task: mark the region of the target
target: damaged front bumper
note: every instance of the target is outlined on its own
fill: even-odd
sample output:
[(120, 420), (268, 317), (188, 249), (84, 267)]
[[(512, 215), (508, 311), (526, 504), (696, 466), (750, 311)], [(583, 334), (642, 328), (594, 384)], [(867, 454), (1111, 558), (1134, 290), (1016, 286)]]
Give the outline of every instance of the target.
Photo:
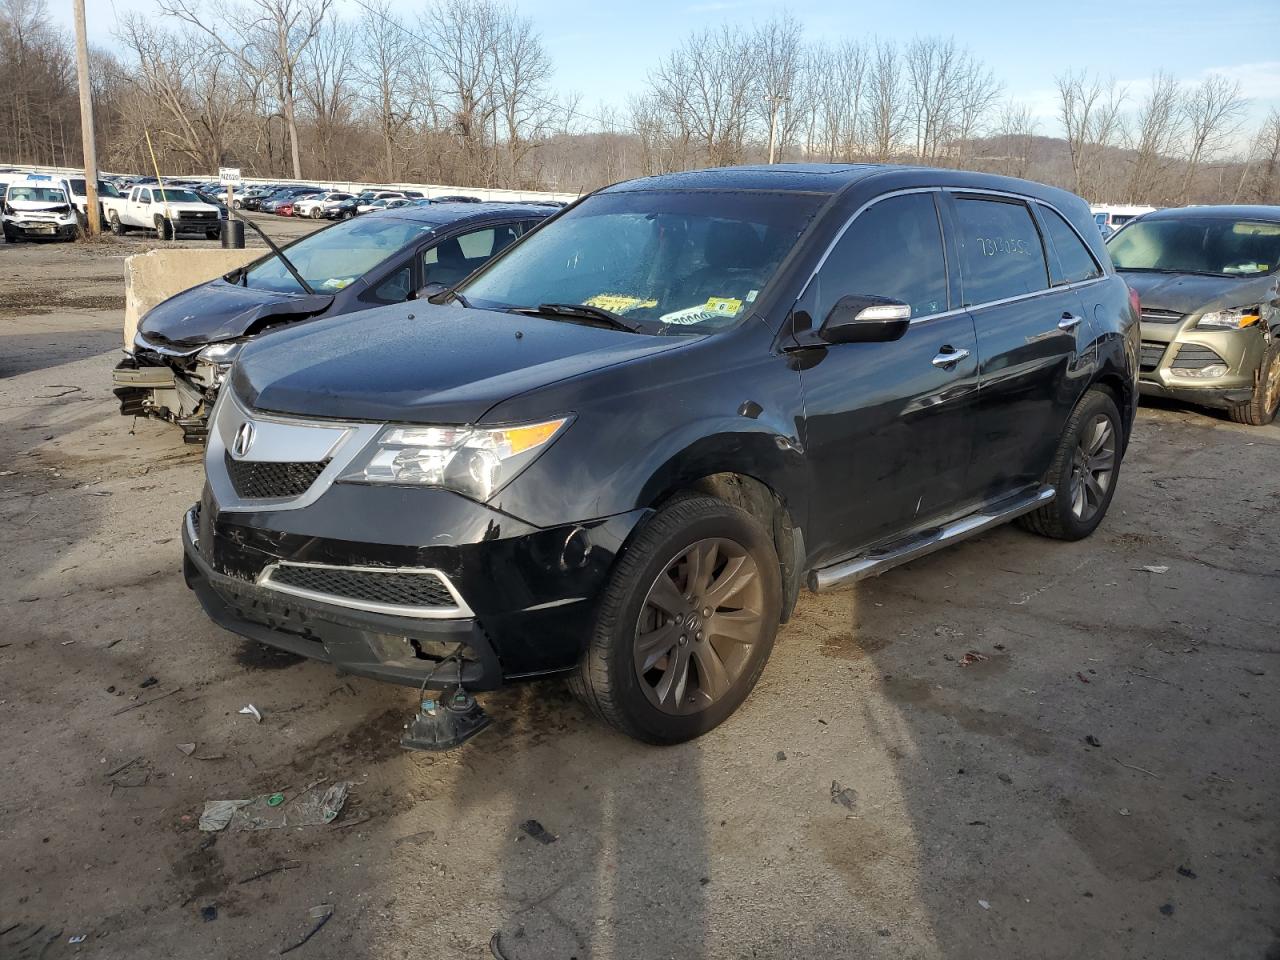
[(177, 355), (171, 358), (139, 351), (125, 356), (113, 370), (113, 392), (119, 401), (121, 414), (125, 416), (148, 416), (174, 423), (183, 429), (185, 441), (192, 443), (203, 442), (207, 434), (209, 414), (216, 399), (218, 387), (226, 373), (214, 364), (202, 362), (195, 354)]
[(1180, 315), (1170, 312), (1144, 309), (1141, 327), (1141, 348), (1138, 385), (1141, 395), (1174, 399), (1207, 407), (1225, 409), (1247, 402), (1252, 398), (1259, 370), (1270, 339), (1270, 330), (1262, 324), (1239, 330), (1202, 329), (1196, 326), (1196, 315)]
[(295, 511), (250, 513), (220, 511), (209, 490), (183, 523), (184, 577), (207, 614), (221, 627), (257, 642), (330, 663), (358, 676), (439, 689), (461, 682), (469, 689), (489, 690), (511, 680), (558, 674), (572, 669), (579, 660), (594, 619), (594, 601), (622, 544), (646, 511), (563, 528), (542, 529), (522, 524), (469, 500), (439, 491), (420, 491), (424, 510), (410, 509), (402, 490), (337, 485), (317, 503)]

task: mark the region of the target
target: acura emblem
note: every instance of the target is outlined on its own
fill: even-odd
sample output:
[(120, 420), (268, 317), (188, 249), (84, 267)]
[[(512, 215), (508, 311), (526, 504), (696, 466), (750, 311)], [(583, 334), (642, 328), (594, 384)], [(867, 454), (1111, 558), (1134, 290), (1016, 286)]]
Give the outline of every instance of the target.
[(251, 421), (245, 421), (238, 429), (235, 435), (232, 446), (232, 453), (236, 458), (241, 459), (247, 455), (253, 444), (255, 437), (255, 427)]

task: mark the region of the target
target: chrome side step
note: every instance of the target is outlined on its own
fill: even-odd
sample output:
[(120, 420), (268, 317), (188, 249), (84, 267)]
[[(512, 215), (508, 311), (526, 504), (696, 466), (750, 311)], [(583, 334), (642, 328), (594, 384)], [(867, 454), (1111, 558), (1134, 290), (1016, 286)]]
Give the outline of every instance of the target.
[(961, 541), (1030, 512), (1055, 499), (1055, 489), (1044, 484), (1032, 494), (1004, 501), (987, 509), (925, 532), (909, 539), (884, 546), (872, 552), (810, 572), (807, 584), (812, 592), (824, 592), (850, 583), (880, 575), (888, 570)]

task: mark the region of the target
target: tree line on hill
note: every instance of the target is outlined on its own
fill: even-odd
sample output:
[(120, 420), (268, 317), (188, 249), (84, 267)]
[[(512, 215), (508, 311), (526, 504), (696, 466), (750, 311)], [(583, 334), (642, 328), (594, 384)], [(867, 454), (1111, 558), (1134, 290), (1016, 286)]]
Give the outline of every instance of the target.
[[(210, 174), (219, 165), (237, 165), (249, 176), (338, 181), (429, 182), (468, 186), (582, 192), (619, 179), (704, 166), (769, 161), (903, 162), (990, 171), (1058, 184), (1096, 201), (1145, 203), (1280, 202), (1280, 110), (1247, 124), (1248, 105), (1238, 82), (1214, 73), (1188, 84), (1161, 70), (1140, 93), (1089, 73), (1068, 70), (1057, 76), (1053, 117), (1040, 117), (955, 38), (923, 36), (904, 41), (807, 38), (799, 21), (784, 13), (751, 26), (725, 25), (690, 33), (652, 67), (645, 84), (622, 106), (583, 107), (583, 96), (555, 88), (553, 61), (532, 22), (499, 0), (436, 0), (411, 22), (393, 12), (388, 0), (356, 0), (358, 12), (344, 17), (330, 0), (154, 0), (154, 11), (122, 15), (109, 38), (91, 38), (91, 73), (99, 164), (113, 171)], [(72, 38), (50, 21), (46, 0), (0, 0), (0, 162), (74, 166), (80, 159), (79, 112)]]

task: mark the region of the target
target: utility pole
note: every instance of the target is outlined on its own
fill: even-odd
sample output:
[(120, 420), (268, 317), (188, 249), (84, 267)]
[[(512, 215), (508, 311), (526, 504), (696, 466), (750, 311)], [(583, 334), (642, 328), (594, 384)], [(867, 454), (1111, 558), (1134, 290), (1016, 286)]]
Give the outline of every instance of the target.
[(77, 65), (80, 105), (84, 170), (86, 189), (86, 231), (88, 236), (95, 237), (100, 233), (99, 205), (97, 184), (98, 176), (88, 56), (84, 0), (74, 0), (74, 14), (77, 54)]
[(772, 166), (776, 161), (776, 130), (779, 111), (781, 104), (789, 101), (789, 97), (777, 95), (765, 95), (764, 100), (771, 105), (769, 134), (768, 163)]

